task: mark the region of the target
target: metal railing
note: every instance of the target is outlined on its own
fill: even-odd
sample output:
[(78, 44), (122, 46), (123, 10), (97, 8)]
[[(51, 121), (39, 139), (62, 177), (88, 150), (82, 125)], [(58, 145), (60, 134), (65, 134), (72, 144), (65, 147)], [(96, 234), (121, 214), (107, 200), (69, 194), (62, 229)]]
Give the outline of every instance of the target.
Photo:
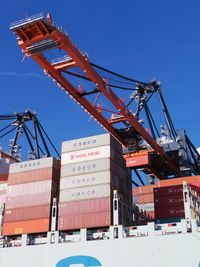
[(27, 17), (24, 19), (19, 20), (10, 24), (10, 30), (14, 30), (13, 31), (20, 27), (33, 22), (40, 20), (44, 20), (45, 19), (46, 21), (46, 17), (44, 13), (38, 13), (38, 14), (28, 17)]

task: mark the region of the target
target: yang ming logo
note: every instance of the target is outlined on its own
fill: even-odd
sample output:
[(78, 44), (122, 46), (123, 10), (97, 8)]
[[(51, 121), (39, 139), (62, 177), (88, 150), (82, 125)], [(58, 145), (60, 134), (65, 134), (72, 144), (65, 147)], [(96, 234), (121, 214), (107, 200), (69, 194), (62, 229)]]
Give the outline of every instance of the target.
[(98, 267), (103, 265), (96, 259), (96, 258), (88, 256), (83, 256), (79, 255), (81, 256), (73, 256), (65, 258), (59, 261), (56, 265), (56, 267), (70, 267), (72, 265), (83, 265), (85, 267)]

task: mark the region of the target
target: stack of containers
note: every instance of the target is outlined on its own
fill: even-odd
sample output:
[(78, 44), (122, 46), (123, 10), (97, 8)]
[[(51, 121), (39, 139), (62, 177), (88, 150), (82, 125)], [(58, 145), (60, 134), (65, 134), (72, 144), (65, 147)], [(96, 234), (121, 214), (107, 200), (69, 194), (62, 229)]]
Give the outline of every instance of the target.
[[(125, 161), (122, 156), (122, 147), (111, 135), (106, 134), (95, 136), (69, 141), (62, 143), (61, 173), (59, 205), (58, 230), (66, 230), (83, 228), (107, 226), (112, 225), (112, 202), (113, 190), (118, 190), (118, 194), (121, 196), (121, 200), (127, 204), (131, 198), (131, 186), (129, 174), (127, 170)], [(128, 214), (124, 211), (123, 219), (123, 223), (126, 224)]]
[[(159, 209), (158, 208), (163, 209), (159, 207), (161, 199), (154, 199), (154, 194), (156, 194), (155, 192), (159, 191), (159, 188), (169, 187), (170, 188), (174, 186), (182, 186), (184, 181), (188, 183), (193, 185), (200, 186), (200, 177), (199, 175), (197, 176), (193, 176), (183, 177), (171, 179), (159, 180), (156, 184), (133, 188), (132, 190), (133, 198), (133, 203), (137, 205), (140, 211), (144, 212), (151, 220), (153, 220), (158, 217), (156, 216), (166, 217), (166, 215), (163, 215), (159, 214)], [(182, 208), (180, 208), (180, 216), (183, 216), (182, 212)], [(155, 209), (158, 209), (158, 213), (155, 217)], [(164, 193), (163, 198), (167, 195)], [(170, 212), (169, 210), (168, 208), (168, 212)], [(180, 197), (179, 200), (180, 202)], [(155, 200), (155, 205), (154, 203)]]
[(172, 186), (156, 188), (154, 189), (154, 193), (155, 213), (155, 218), (156, 220), (165, 219), (172, 219), (170, 218), (180, 219), (185, 217), (184, 205), (183, 196), (183, 185), (172, 185)]
[(1, 157), (0, 162), (0, 235), (1, 237), (2, 230), (3, 216), (4, 208), (6, 200), (7, 193), (8, 179), (9, 164), (3, 159)]
[(34, 233), (47, 232), (49, 229), (51, 212), (52, 198), (58, 197), (59, 179), (59, 161), (53, 158), (44, 158), (41, 159), (11, 164), (8, 179), (8, 189), (3, 224), (3, 235), (12, 235), (30, 233)]
[(133, 203), (137, 205), (139, 209), (139, 211), (143, 214), (150, 220), (154, 220), (155, 216), (154, 199), (154, 191), (153, 191), (156, 186), (157, 185), (146, 185), (148, 186), (137, 187), (132, 189), (133, 199)]

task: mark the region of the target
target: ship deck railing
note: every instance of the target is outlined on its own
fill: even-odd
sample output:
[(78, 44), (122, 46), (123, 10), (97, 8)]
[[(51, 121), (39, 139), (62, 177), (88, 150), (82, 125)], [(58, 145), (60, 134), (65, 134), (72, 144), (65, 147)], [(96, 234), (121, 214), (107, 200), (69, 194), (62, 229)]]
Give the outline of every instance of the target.
[(200, 234), (200, 228), (197, 224), (195, 220), (186, 220), (184, 219), (177, 223), (155, 224), (152, 222), (146, 225), (138, 226), (123, 227), (122, 225), (116, 226), (111, 226), (104, 230), (100, 229), (79, 229), (74, 231), (58, 232), (58, 231), (39, 234), (30, 235), (25, 234), (16, 236), (0, 237), (0, 247), (4, 248), (17, 247), (31, 246), (35, 245), (56, 244), (60, 244), (80, 242), (89, 242), (103, 240), (134, 238), (138, 238), (141, 237), (146, 238), (150, 236), (159, 236), (181, 234), (193, 233)]

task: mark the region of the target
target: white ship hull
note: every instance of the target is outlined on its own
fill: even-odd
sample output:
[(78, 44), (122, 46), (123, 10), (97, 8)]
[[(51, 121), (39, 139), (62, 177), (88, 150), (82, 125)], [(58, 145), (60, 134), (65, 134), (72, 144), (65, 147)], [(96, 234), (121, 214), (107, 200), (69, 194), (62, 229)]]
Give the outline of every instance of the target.
[(85, 241), (75, 242), (26, 246), (7, 248), (0, 248), (0, 267), (11, 267), (15, 266), (20, 267), (92, 267), (100, 266), (105, 267), (200, 267), (200, 232), (196, 232), (186, 233), (167, 234), (157, 235), (152, 235), (145, 236), (114, 239)]

